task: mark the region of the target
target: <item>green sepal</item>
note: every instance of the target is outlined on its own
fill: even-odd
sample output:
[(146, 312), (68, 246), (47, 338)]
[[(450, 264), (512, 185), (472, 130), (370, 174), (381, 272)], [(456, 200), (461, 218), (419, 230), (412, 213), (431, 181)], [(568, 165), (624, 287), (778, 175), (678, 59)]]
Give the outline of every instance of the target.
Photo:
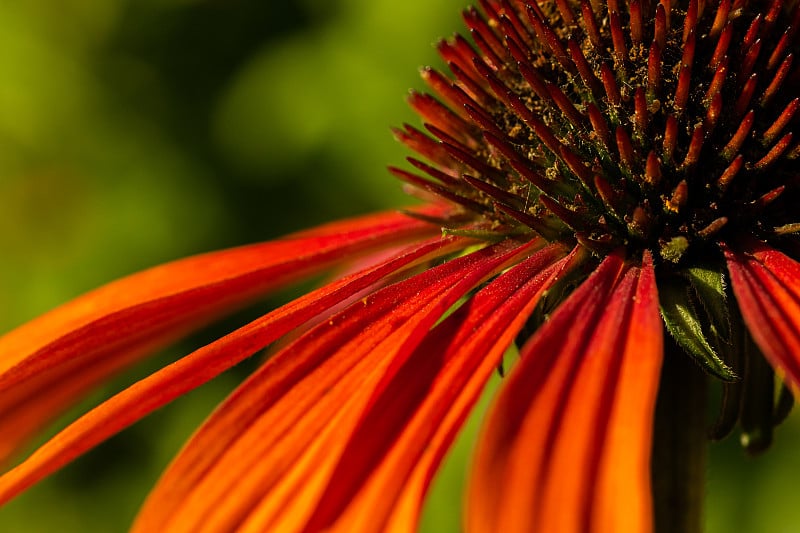
[(495, 232), (487, 230), (474, 230), (455, 228), (442, 228), (442, 236), (455, 236), (469, 238), (492, 243), (497, 243), (506, 239), (507, 235), (500, 232)]
[(732, 433), (739, 419), (744, 386), (743, 380), (735, 382), (725, 382), (721, 384), (721, 394), (719, 412), (715, 421), (709, 430), (708, 435), (711, 440), (718, 441), (723, 439)]
[(741, 430), (740, 443), (750, 455), (756, 455), (766, 450), (772, 442), (775, 416), (775, 375), (774, 371), (752, 339), (747, 338), (745, 345), (746, 366), (747, 370), (744, 382), (744, 393), (739, 421)]
[(720, 350), (725, 345), (729, 345), (731, 338), (731, 315), (728, 304), (726, 290), (725, 280), (723, 272), (703, 267), (693, 267), (685, 270), (686, 276), (710, 319), (709, 333), (718, 341), (717, 346)]
[(480, 229), (467, 229), (442, 227), (442, 236), (454, 236), (470, 238), (491, 243), (495, 243), (500, 242), (510, 237), (525, 235), (530, 234), (530, 230), (526, 228), (518, 227), (505, 231), (496, 231)]
[(703, 331), (703, 325), (693, 301), (693, 285), (678, 277), (673, 277), (659, 284), (659, 297), (661, 314), (667, 329), (679, 345), (688, 353), (710, 374), (724, 381), (737, 381), (739, 377), (732, 368), (725, 363), (708, 341), (707, 333)]
[(773, 415), (773, 424), (776, 426), (782, 423), (789, 415), (794, 405), (795, 399), (790, 389), (785, 382), (781, 382), (780, 389)]

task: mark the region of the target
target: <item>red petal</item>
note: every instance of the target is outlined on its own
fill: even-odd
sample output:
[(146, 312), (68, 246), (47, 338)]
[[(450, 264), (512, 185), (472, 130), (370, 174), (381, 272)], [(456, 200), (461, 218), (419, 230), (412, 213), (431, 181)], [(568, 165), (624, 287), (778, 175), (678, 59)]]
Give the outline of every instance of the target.
[(567, 268), (568, 260), (552, 263), (565, 254), (561, 246), (551, 246), (538, 253), (494, 281), (430, 333), (402, 369), (376, 399), (355, 433), (332, 476), (332, 481), (308, 526), (308, 530), (366, 531), (415, 530), (422, 498), (434, 472), (503, 354), (529, 316), (543, 291)]
[(471, 288), (527, 251), (531, 245), (511, 249), (506, 242), (461, 257), (368, 296), (310, 331), (274, 356), (264, 367), (241, 386), (196, 434), (150, 495), (135, 526), (138, 531), (192, 531), (201, 526), (209, 530), (227, 531), (246, 523), (258, 530), (292, 531), (303, 525), (362, 411), (384, 376), (394, 374), (442, 314)]
[(0, 464), (47, 421), (67, 408), (86, 390), (112, 373), (203, 323), (275, 287), (322, 269), (350, 254), (386, 246), (408, 238), (436, 231), (435, 227), (398, 213), (383, 213), (331, 224), (271, 242), (188, 258), (138, 273), (95, 290), (9, 333), (0, 340)]
[(644, 267), (625, 266), (620, 256), (610, 256), (556, 311), (524, 348), (521, 359), (493, 405), (479, 441), (468, 495), (467, 524), (469, 531), (625, 532), (638, 533), (651, 531), (650, 459), (652, 424), (662, 352), (662, 333), (653, 268), (648, 254)]
[(796, 390), (800, 390), (800, 263), (773, 249), (764, 244), (753, 241), (743, 246), (741, 252), (723, 247), (731, 277), (732, 287), (745, 322), (754, 339), (771, 364), (783, 373)]
[(145, 378), (96, 407), (68, 426), (21, 464), (0, 477), (0, 504), (7, 500), (104, 440), (179, 396), (206, 382), (277, 339), (300, 324), (347, 299), (380, 280), (423, 261), (449, 253), (463, 247), (463, 239), (438, 239), (414, 247), (364, 271), (344, 278), (312, 292), (274, 311)]

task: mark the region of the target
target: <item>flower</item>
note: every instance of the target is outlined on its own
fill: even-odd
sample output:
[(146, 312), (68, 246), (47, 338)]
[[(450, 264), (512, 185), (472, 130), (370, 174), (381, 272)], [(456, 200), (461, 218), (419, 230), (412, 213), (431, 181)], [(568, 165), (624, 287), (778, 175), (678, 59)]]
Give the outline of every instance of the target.
[(4, 502), (109, 436), (283, 337), (287, 341), (209, 417), (157, 483), (133, 527), (139, 531), (183, 530), (370, 531), (414, 529), (428, 485), (450, 444), (512, 342), (521, 352), (492, 406), (477, 445), (465, 506), (467, 531), (611, 531), (692, 530), (701, 514), (695, 491), (703, 467), (705, 374), (721, 380), (724, 393), (712, 438), (722, 438), (739, 423), (745, 448), (758, 453), (770, 443), (772, 428), (788, 412), (800, 382), (800, 271), (796, 214), (799, 145), (790, 130), (796, 122), (798, 72), (793, 63), (800, 12), (797, 2), (640, 2), (521, 2), (485, 0), (463, 13), (474, 42), (458, 36), (438, 45), (453, 77), (429, 68), (422, 71), (435, 96), (413, 93), (409, 99), (431, 135), (407, 125), (395, 135), (424, 159), (408, 159), (414, 170), (391, 168), (426, 205), (337, 222), (262, 244), (188, 258), (149, 270), (98, 289), (0, 338), (1, 458), (8, 459), (55, 416), (108, 376), (185, 333), (284, 284), (342, 265), (348, 273), (154, 373), (86, 413), (0, 478), (0, 500)]

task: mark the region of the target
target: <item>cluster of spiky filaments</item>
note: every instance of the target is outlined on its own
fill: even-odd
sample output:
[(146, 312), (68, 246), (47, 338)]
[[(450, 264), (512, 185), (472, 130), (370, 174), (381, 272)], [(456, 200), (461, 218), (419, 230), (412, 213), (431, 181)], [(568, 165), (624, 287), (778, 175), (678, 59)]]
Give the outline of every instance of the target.
[(396, 130), (397, 138), (431, 162), (408, 159), (423, 174), (392, 168), (398, 177), (458, 204), (502, 231), (529, 228), (551, 239), (575, 239), (598, 251), (621, 246), (637, 249), (647, 248), (677, 263), (685, 253), (742, 228), (763, 238), (796, 231), (800, 218), (792, 213), (798, 199), (800, 144), (790, 131), (800, 117), (800, 70), (795, 59), (800, 12), (795, 0), (764, 2), (737, 0), (673, 2), (669, 0), (631, 0), (623, 5), (616, 0), (552, 0), (546, 1), (480, 0), (482, 11), (470, 7), (463, 14), (474, 44), (459, 35), (439, 44), (439, 51), (451, 70), (453, 79), (429, 67), (422, 76), (438, 97), (412, 92), (410, 104), (422, 116), (430, 136), (411, 126)]

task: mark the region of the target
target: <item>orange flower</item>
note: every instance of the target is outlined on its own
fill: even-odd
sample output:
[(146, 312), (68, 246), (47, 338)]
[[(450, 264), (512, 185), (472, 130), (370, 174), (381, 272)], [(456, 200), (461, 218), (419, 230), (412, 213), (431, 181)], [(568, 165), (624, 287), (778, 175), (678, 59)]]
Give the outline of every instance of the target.
[[(286, 284), (341, 264), (350, 272), (139, 381), (80, 417), (0, 478), (0, 502), (6, 501), (105, 439), (283, 337), (288, 340), (208, 418), (156, 484), (133, 527), (135, 531), (407, 531), (415, 529), (427, 488), (450, 445), (510, 345), (518, 343), (521, 355), (495, 400), (479, 439), (464, 509), (467, 531), (648, 532), (673, 520), (696, 528), (697, 508), (690, 493), (668, 503), (697, 473), (697, 423), (674, 424), (687, 399), (704, 395), (698, 369), (673, 372), (682, 357), (725, 382), (721, 414), (712, 436), (722, 438), (739, 421), (749, 450), (763, 450), (800, 384), (800, 269), (796, 214), (800, 146), (786, 130), (796, 123), (798, 70), (792, 64), (800, 13), (796, 3), (698, 2), (542, 2), (487, 1), (463, 14), (475, 44), (459, 36), (438, 46), (454, 77), (427, 68), (422, 74), (439, 98), (413, 93), (410, 100), (434, 138), (408, 125), (395, 134), (429, 162), (409, 159), (418, 172), (392, 168), (427, 204), (420, 208), (341, 221), (266, 243), (184, 259), (131, 276), (88, 294), (0, 338), (0, 457), (7, 462), (35, 434), (98, 383), (181, 335)], [(775, 378), (765, 359), (788, 384), (773, 406)], [(684, 441), (662, 430), (687, 432)]]

